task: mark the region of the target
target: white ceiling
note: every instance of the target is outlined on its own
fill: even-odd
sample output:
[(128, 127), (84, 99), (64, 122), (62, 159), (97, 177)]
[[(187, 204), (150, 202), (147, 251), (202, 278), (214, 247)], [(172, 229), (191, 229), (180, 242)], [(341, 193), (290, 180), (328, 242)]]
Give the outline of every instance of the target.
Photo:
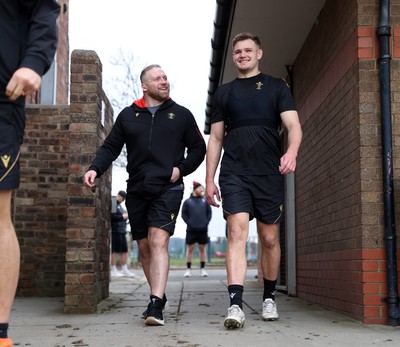
[[(238, 33), (246, 31), (252, 32), (260, 37), (264, 54), (260, 64), (261, 71), (277, 77), (285, 77), (287, 73), (285, 65), (292, 65), (310, 31), (317, 19), (320, 12), (326, 0), (237, 0), (232, 24), (231, 35), (228, 42), (231, 43), (233, 37)], [(225, 62), (223, 79), (223, 83), (227, 82), (235, 78), (236, 74), (231, 57), (231, 51), (229, 46)]]

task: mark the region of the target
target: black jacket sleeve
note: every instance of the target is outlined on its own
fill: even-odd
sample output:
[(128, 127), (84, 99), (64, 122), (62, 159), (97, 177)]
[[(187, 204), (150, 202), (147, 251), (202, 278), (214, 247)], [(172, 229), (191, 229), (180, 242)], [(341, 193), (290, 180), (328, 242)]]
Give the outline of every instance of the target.
[(184, 138), (185, 145), (187, 149), (187, 156), (178, 166), (181, 176), (186, 176), (195, 171), (200, 165), (203, 161), (206, 153), (206, 147), (205, 142), (202, 136), (195, 120), (192, 114), (190, 112), (190, 117), (188, 117), (188, 120)]
[(187, 225), (189, 221), (189, 215), (188, 202), (189, 201), (185, 200), (182, 206), (182, 213), (181, 211), (182, 218)]
[(57, 18), (60, 12), (60, 7), (56, 0), (20, 0), (21, 7), (30, 13), (29, 23), (26, 23), (28, 32), (25, 53), (20, 64), (20, 67), (26, 67), (31, 69), (38, 73), (41, 77), (49, 69), (54, 58), (57, 46), (58, 33), (57, 26)]
[(211, 207), (207, 202), (206, 206), (206, 210), (207, 224), (209, 223), (212, 217), (212, 212)]
[(118, 117), (111, 131), (107, 137), (102, 145), (97, 152), (95, 158), (89, 168), (89, 170), (93, 170), (97, 172), (97, 177), (100, 177), (110, 166), (114, 160), (118, 158), (119, 154), (120, 154), (125, 142), (123, 132), (121, 119), (121, 115), (122, 111)]

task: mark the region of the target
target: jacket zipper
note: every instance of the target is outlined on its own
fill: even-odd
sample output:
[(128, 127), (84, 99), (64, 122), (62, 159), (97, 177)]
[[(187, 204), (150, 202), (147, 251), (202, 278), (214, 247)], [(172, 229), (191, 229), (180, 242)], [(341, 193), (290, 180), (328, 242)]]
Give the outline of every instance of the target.
[(154, 119), (155, 114), (152, 114), (151, 126), (150, 129), (149, 140), (148, 149), (150, 155), (151, 152), (151, 146), (152, 134)]

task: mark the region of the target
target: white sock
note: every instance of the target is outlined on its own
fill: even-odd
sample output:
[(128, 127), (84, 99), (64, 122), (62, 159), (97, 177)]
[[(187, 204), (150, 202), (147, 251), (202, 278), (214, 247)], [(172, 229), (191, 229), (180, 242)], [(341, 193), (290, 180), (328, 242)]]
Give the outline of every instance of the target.
[(111, 271), (113, 272), (117, 272), (117, 268), (116, 265), (112, 265), (111, 267)]
[(123, 264), (125, 265), (122, 265), (122, 271), (128, 271), (127, 264)]

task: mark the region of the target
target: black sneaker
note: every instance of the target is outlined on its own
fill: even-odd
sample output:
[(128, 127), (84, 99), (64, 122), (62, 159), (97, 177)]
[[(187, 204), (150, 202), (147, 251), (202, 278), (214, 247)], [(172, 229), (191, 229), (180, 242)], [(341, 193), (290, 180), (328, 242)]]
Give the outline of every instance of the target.
[[(169, 309), (169, 304), (167, 299), (164, 293), (163, 301), (163, 305), (162, 309), (163, 313)], [(151, 304), (152, 303), (149, 303), (146, 310), (144, 311), (143, 312), (141, 317), (142, 319), (146, 319), (147, 317), (147, 313), (149, 308)]]
[(146, 310), (144, 311), (143, 312), (141, 317), (142, 319), (146, 319), (147, 318), (147, 314), (150, 307), (151, 303), (149, 303)]
[(147, 311), (147, 316), (145, 320), (145, 324), (149, 326), (163, 326), (164, 324), (163, 311), (163, 304), (161, 300), (155, 300), (153, 298), (149, 305)]

